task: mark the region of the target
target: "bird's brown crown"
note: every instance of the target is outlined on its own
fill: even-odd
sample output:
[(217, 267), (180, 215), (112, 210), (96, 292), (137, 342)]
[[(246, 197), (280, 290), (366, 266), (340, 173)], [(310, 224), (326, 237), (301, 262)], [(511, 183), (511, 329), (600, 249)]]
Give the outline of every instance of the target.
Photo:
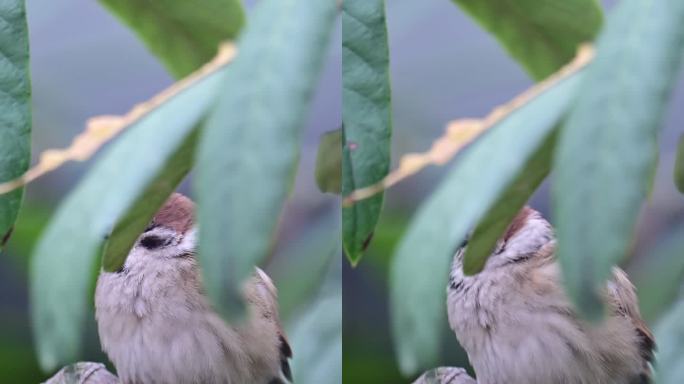
[(507, 241), (512, 237), (525, 226), (527, 219), (531, 216), (538, 213), (534, 210), (528, 206), (524, 206), (518, 213), (515, 217), (511, 222), (506, 231), (503, 237), (503, 241)]
[(154, 217), (152, 223), (153, 226), (159, 226), (168, 228), (180, 233), (184, 233), (190, 229), (194, 223), (194, 203), (187, 197), (179, 193), (173, 193), (167, 200)]

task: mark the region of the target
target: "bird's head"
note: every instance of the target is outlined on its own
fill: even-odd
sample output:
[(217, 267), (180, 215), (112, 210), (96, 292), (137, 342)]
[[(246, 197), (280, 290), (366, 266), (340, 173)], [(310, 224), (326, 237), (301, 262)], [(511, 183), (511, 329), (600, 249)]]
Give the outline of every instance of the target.
[[(489, 257), (485, 266), (485, 270), (496, 268), (509, 264), (515, 263), (526, 260), (538, 254), (539, 251), (555, 241), (553, 229), (549, 222), (543, 218), (539, 212), (529, 207), (525, 206), (514, 218), (508, 226), (505, 232), (497, 242), (493, 251)], [(462, 260), (468, 245), (468, 241), (466, 239), (456, 254), (458, 259)]]
[(164, 204), (144, 231), (136, 241), (128, 257), (144, 259), (165, 259), (190, 256), (194, 255), (196, 248), (196, 237), (197, 230), (194, 221), (194, 204), (188, 197), (175, 192)]

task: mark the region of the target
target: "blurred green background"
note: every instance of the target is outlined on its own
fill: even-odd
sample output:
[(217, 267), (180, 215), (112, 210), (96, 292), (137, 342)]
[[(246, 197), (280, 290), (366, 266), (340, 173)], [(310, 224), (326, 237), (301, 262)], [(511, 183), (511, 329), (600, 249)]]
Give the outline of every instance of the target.
[[(533, 83), (519, 65), (508, 56), (497, 42), (450, 1), (387, 0), (387, 18), (391, 61), (393, 116), (393, 165), (403, 153), (425, 151), (443, 131), (449, 121), (458, 118), (483, 116), (496, 106), (509, 100)], [(384, 210), (369, 249), (358, 267), (352, 268), (345, 262), (343, 303), (344, 361), (344, 383), (408, 383), (414, 378), (402, 378), (397, 367), (390, 334), (388, 299), (388, 267), (395, 247), (417, 207), (438, 183), (448, 166), (430, 168), (390, 189), (386, 194)], [(684, 198), (675, 188), (672, 178), (676, 147), (684, 117), (684, 78), (676, 86), (660, 140), (661, 156), (653, 191), (641, 214), (631, 257), (624, 266), (636, 284), (649, 284), (642, 276), (658, 268), (654, 261), (678, 258), (684, 253)], [(450, 329), (445, 331), (440, 365), (468, 367), (467, 359)], [(546, 181), (529, 203), (553, 222), (549, 207), (549, 187)], [(661, 309), (651, 301), (642, 300), (642, 312), (652, 327)], [(616, 1), (602, 1), (608, 12)], [(681, 269), (674, 268), (675, 278), (680, 278)]]
[[(56, 2), (29, 0), (27, 6), (31, 48), (31, 69), (33, 92), (33, 163), (44, 149), (66, 147), (77, 133), (83, 130), (85, 121), (93, 115), (125, 113), (136, 103), (146, 100), (172, 83), (172, 79), (157, 58), (153, 57), (136, 36), (95, 1), (67, 0)], [(321, 134), (338, 127), (341, 119), (340, 27), (330, 43), (328, 56), (307, 122), (306, 133), (302, 138), (301, 160), (295, 185), (280, 222), (277, 243), (265, 266), (280, 288), (283, 317), (291, 338), (304, 337), (297, 324), (302, 312), (302, 297), (316, 297), (326, 276), (339, 275), (339, 202), (334, 196), (321, 194), (316, 187), (314, 169), (317, 145)], [(37, 383), (47, 378), (38, 368), (32, 345), (30, 323), (28, 313), (27, 270), (32, 247), (56, 206), (76, 184), (81, 176), (93, 163), (92, 159), (84, 163), (71, 163), (27, 187), (26, 199), (8, 248), (0, 256), (0, 383)], [(107, 362), (106, 357), (100, 349), (93, 317), (85, 329), (84, 360)], [(323, 290), (331, 291), (330, 282), (341, 290), (339, 279), (328, 278)], [(192, 195), (187, 180), (180, 189), (185, 193)], [(256, 2), (248, 0), (245, 4), (248, 12)], [(298, 366), (293, 367), (297, 377)]]

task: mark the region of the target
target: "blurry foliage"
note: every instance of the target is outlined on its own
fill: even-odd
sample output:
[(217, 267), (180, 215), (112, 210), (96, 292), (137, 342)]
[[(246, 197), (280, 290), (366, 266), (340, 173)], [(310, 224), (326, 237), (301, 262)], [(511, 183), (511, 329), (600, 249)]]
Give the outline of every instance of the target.
[[(177, 161), (176, 153), (186, 154), (184, 160), (190, 163), (192, 152), (180, 150), (186, 140), (194, 140), (192, 131), (210, 105), (223, 77), (218, 73), (200, 81), (150, 112), (146, 117), (128, 128), (99, 158), (72, 191), (59, 206), (38, 243), (32, 257), (30, 284), (33, 330), (41, 364), (47, 371), (78, 359), (82, 326), (90, 306), (91, 271), (98, 269), (98, 261), (108, 240), (117, 244), (124, 235), (129, 241), (128, 250), (136, 238), (126, 231), (111, 232), (122, 218), (128, 220), (131, 214), (148, 216), (137, 222), (146, 225), (158, 208), (153, 203), (161, 205), (165, 200), (164, 194), (170, 194), (181, 179), (176, 172), (164, 172), (166, 164)], [(146, 201), (146, 211), (131, 212), (137, 201)], [(160, 183), (164, 186), (161, 190), (152, 186)], [(149, 198), (144, 193), (158, 194)], [(159, 176), (166, 176), (167, 180), (160, 180)], [(112, 268), (112, 261), (105, 263)]]
[(550, 171), (552, 154), (555, 147), (556, 135), (555, 131), (546, 136), (544, 143), (533, 153), (507, 188), (491, 206), (472, 232), (472, 240), (468, 243), (463, 260), (463, 269), (465, 274), (472, 275), (480, 272), (484, 268), (487, 258), (494, 250), (498, 240), (506, 230), (509, 224), (543, 181)]
[[(539, 155), (548, 161), (549, 156), (538, 150), (553, 143), (547, 139), (562, 116), (580, 83), (582, 72), (557, 83), (554, 87), (531, 101), (494, 126), (462, 154), (433, 193), (420, 207), (395, 253), (390, 279), (393, 333), (400, 365), (404, 373), (409, 374), (435, 366), (443, 336), (441, 331), (446, 323), (446, 284), (453, 254), (470, 229), (487, 214), (492, 215), (491, 208), (496, 206), (502, 211), (523, 203), (529, 196), (519, 196), (508, 201), (499, 199), (516, 183), (519, 173), (536, 174), (536, 167), (525, 167)], [(522, 192), (530, 193), (534, 190), (523, 185)], [(480, 241), (472, 237), (471, 242)]]
[[(38, 383), (45, 379), (35, 358), (35, 352), (29, 343), (24, 340), (11, 341), (4, 337), (0, 339), (0, 381), (8, 383)], [(0, 323), (3, 329), (7, 329), (4, 324)]]
[(394, 359), (390, 351), (380, 348), (369, 346), (366, 338), (350, 332), (345, 328), (344, 333), (344, 357), (343, 374), (345, 383), (371, 384), (378, 383), (400, 383), (405, 381), (399, 372)]
[(222, 79), (224, 86), (217, 90), (214, 106), (210, 109), (198, 143), (194, 189), (198, 203), (197, 216), (199, 227), (199, 261), (203, 269), (204, 285), (217, 310), (227, 317), (238, 317), (241, 312), (241, 284), (270, 250), (282, 209), (291, 189), (299, 160), (303, 128), (315, 87), (321, 71), (337, 12), (336, 4), (332, 1), (308, 0), (269, 0), (257, 4), (237, 44), (238, 56), (227, 68)]
[(664, 114), (674, 85), (680, 72), (684, 47), (684, 2), (677, 0), (644, 1), (640, 0), (627, 0), (621, 2), (610, 14), (596, 44), (597, 53), (578, 92), (559, 137), (554, 161), (553, 208), (558, 243), (557, 256), (561, 263), (565, 285), (579, 312), (586, 317), (596, 319), (603, 314), (600, 291), (612, 273), (612, 266), (624, 260), (630, 249), (637, 220), (643, 204), (652, 187), (659, 154), (658, 140)]
[[(398, 365), (405, 378), (441, 364), (444, 355), (441, 341), (445, 339), (447, 273), (453, 252), (471, 229), (475, 228), (464, 267), (467, 273), (476, 273), (482, 268), (493, 244), (516, 213), (553, 169), (554, 220), (558, 225), (559, 257), (570, 296), (584, 316), (596, 317), (602, 307), (595, 297), (612, 265), (622, 261), (630, 252), (637, 216), (653, 184), (661, 120), (681, 66), (684, 49), (684, 2), (673, 0), (622, 0), (607, 16), (604, 26), (601, 6), (594, 0), (555, 2), (520, 1), (503, 6), (494, 0), (473, 2), (453, 0), (489, 32), (537, 80), (556, 74), (540, 84), (550, 87), (539, 93), (523, 94), (486, 117), (496, 121), (458, 157), (438, 187), (420, 205), (414, 218), (400, 237), (391, 262), (389, 279), (391, 322)], [(674, 230), (671, 238), (660, 244), (634, 281), (638, 284), (645, 317), (652, 322), (668, 311), (681, 293), (683, 244), (680, 230)], [(660, 374), (663, 383), (677, 383), (683, 379), (673, 375), (675, 343), (666, 340), (668, 332), (677, 337), (675, 318), (682, 322), (681, 312), (673, 312), (657, 339), (669, 345)], [(560, 68), (568, 63), (582, 43), (590, 43), (597, 36), (596, 55), (586, 69), (583, 64)], [(382, 168), (386, 159), (369, 157), (354, 169), (355, 174)], [(373, 120), (376, 101), (368, 96), (356, 111)], [(358, 74), (372, 75), (373, 60), (356, 63)], [(371, 138), (354, 142), (355, 147), (376, 146), (381, 154), (386, 142), (374, 143)], [(355, 205), (358, 216), (376, 217), (376, 208)], [(409, 168), (418, 157), (409, 154), (400, 159), (401, 167)], [(371, 39), (374, 24), (366, 22), (362, 28), (366, 39)], [(681, 160), (677, 160), (676, 181), (681, 184)], [(359, 365), (352, 351), (344, 355)], [(573, 63), (582, 63), (584, 49)], [(389, 367), (377, 378), (394, 371)], [(343, 30), (343, 36), (353, 36), (353, 32)], [(348, 8), (360, 1), (346, 1)], [(445, 144), (437, 140), (433, 148)], [(390, 108), (388, 97), (383, 107)], [(343, 188), (343, 197), (351, 194)], [(356, 72), (346, 68), (344, 74)]]
[(186, 76), (211, 59), (217, 52), (217, 42), (236, 39), (245, 21), (244, 9), (241, 0), (204, 0), (200, 3), (183, 1), (98, 0), (133, 30), (153, 53), (158, 56), (172, 74), (176, 77)]
[(307, 305), (308, 308), (292, 318), (289, 323), (290, 337), (293, 350), (297, 350), (297, 354), (293, 356), (292, 369), (296, 382), (311, 383), (342, 383), (342, 289), (342, 262), (339, 258), (341, 250), (338, 244), (332, 262), (323, 274), (325, 278), (320, 290)]
[(518, 61), (534, 79), (539, 80), (551, 75), (560, 67), (572, 59), (576, 52), (578, 43), (592, 41), (601, 27), (603, 17), (601, 7), (598, 0), (576, 0), (554, 1), (522, 0), (503, 3), (497, 0), (470, 1), (466, 0), (452, 0), (495, 37), (514, 59)]
[[(232, 241), (228, 250), (245, 243), (254, 247), (251, 252), (220, 253), (219, 266), (242, 264), (242, 268), (213, 268), (206, 281), (209, 288), (235, 289), (252, 263), (264, 263), (270, 254), (281, 211), (291, 189), (298, 159), (302, 128), (327, 50), (337, 11), (335, 2), (262, 0), (245, 20), (240, 0), (202, 0), (203, 5), (171, 0), (156, 8), (154, 3), (101, 1), (129, 25), (178, 78), (187, 75), (212, 58), (222, 40), (238, 38), (239, 56), (231, 63), (219, 62), (188, 78), (165, 99), (156, 98), (144, 115), (126, 126), (125, 132), (99, 156), (89, 171), (56, 209), (46, 226), (52, 210), (25, 204), (9, 248), (20, 270), (26, 270), (27, 255), (32, 253), (29, 278), (34, 339), (37, 352), (26, 347), (30, 334), (19, 334), (13, 342), (10, 325), (0, 331), (0, 353), (14, 354), (13, 359), (0, 359), (0, 382), (37, 382), (42, 376), (36, 362), (47, 372), (85, 357), (97, 361), (105, 361), (97, 342), (92, 315), (93, 275), (100, 268), (99, 257), (104, 254), (103, 265), (110, 270), (120, 265), (140, 230), (193, 167), (196, 150), (200, 168), (213, 168), (214, 176), (195, 179), (203, 229), (228, 216), (228, 224), (220, 229), (247, 230), (252, 239)], [(339, 244), (340, 218), (334, 203), (319, 211), (322, 219), (289, 245), (283, 257), (292, 257), (293, 266), (283, 259), (274, 276), (284, 300), (283, 319), (295, 350), (293, 365), (297, 383), (340, 383), (341, 373), (341, 271), (334, 267), (341, 254)], [(12, 89), (25, 97), (12, 103), (31, 104), (21, 85), (29, 86), (22, 68), (28, 68), (28, 48), (22, 0), (0, 5), (0, 16), (17, 30), (0, 39), (4, 53), (12, 53), (15, 67), (0, 67), (2, 77), (17, 81)], [(16, 140), (12, 149), (21, 161), (0, 162), (0, 182), (20, 175), (28, 162), (28, 151)], [(219, 203), (209, 195), (219, 183), (227, 187), (234, 204)], [(19, 119), (8, 133), (24, 135), (30, 119), (21, 114), (4, 114)], [(12, 226), (16, 210), (0, 210), (0, 223)], [(27, 330), (25, 314), (17, 313), (23, 330)], [(216, 245), (203, 239), (202, 253)], [(6, 155), (8, 140), (1, 140), (0, 149)], [(0, 196), (0, 204), (14, 197), (10, 194)], [(203, 139), (208, 130), (221, 135)], [(259, 221), (258, 225), (244, 225), (251, 218)], [(215, 303), (218, 307), (231, 309), (224, 301)], [(207, 214), (201, 213), (206, 204), (212, 205)], [(12, 367), (1, 366), (6, 361), (13, 361)], [(229, 177), (239, 172), (239, 181)], [(273, 208), (267, 213), (262, 210), (268, 205)]]
[[(198, 129), (194, 129), (184, 137), (183, 143), (173, 152), (169, 154), (166, 161), (147, 182), (145, 189), (135, 203), (122, 215), (109, 235), (102, 257), (102, 268), (110, 272), (118, 270), (123, 264), (131, 247), (156, 213), (157, 208), (163, 204), (185, 177), (190, 170), (194, 156), (198, 133)], [(188, 98), (184, 102), (191, 102), (196, 105), (200, 103), (201, 97)], [(154, 129), (145, 128), (146, 132)], [(154, 150), (160, 150), (159, 145)], [(158, 151), (157, 156), (162, 156)]]
[(656, 361), (657, 367), (655, 376), (657, 384), (676, 384), (684, 382), (684, 328), (682, 320), (684, 317), (684, 301), (680, 300), (674, 304), (669, 312), (657, 325), (655, 329), (655, 334), (658, 345), (658, 349), (656, 353)]
[(655, 324), (656, 320), (661, 317), (674, 303), (683, 291), (684, 285), (684, 241), (684, 224), (679, 224), (663, 236), (659, 237), (656, 242), (648, 252), (648, 257), (639, 264), (632, 275), (632, 280), (636, 287), (641, 311), (643, 318), (651, 324)]
[(267, 271), (279, 289), (278, 301), (281, 316), (286, 319), (292, 318), (316, 296), (321, 286), (330, 273), (331, 265), (338, 261), (341, 253), (339, 236), (340, 224), (339, 211), (330, 211), (311, 221), (301, 235), (284, 247), (279, 257), (269, 264)]

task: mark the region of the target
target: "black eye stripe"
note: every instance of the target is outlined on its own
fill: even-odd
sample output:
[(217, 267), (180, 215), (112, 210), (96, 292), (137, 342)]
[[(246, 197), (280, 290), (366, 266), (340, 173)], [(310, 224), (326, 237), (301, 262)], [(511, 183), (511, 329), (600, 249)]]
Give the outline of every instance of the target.
[(140, 241), (140, 245), (147, 249), (155, 249), (167, 244), (169, 240), (155, 235), (144, 236)]

